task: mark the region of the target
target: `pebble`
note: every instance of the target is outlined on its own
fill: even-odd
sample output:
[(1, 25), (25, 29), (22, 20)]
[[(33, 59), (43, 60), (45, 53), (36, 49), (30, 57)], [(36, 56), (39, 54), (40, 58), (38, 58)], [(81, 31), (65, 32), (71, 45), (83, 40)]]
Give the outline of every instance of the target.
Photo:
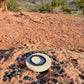
[(23, 54), (22, 57), (25, 57), (26, 55), (27, 54)]
[(56, 63), (54, 62), (51, 63), (54, 65), (56, 65)]
[(12, 67), (16, 67), (16, 64), (15, 64), (13, 65), (12, 66)]
[(11, 74), (7, 71), (6, 73), (5, 71), (5, 75), (8, 75)]
[(57, 77), (61, 76), (56, 72), (53, 74)]
[(8, 67), (11, 69), (13, 69), (13, 67), (11, 66)]
[(9, 78), (4, 78), (3, 81), (7, 81), (8, 79)]
[(18, 72), (18, 68), (17, 68), (13, 70), (16, 72)]
[(20, 69), (19, 72), (24, 72), (24, 69)]
[(53, 58), (54, 61), (56, 61), (56, 58)]
[(28, 76), (23, 77), (26, 79), (24, 80), (30, 80), (32, 79)]
[(26, 57), (30, 56), (30, 55), (34, 53), (32, 52), (28, 52), (27, 54), (26, 52)]
[(60, 64), (65, 64), (65, 62), (61, 61)]
[(20, 57), (18, 57), (17, 60), (19, 62), (23, 61), (24, 59)]
[(61, 77), (66, 77), (63, 75), (61, 75)]
[(57, 83), (59, 81), (56, 79), (52, 79), (53, 82)]
[(11, 79), (13, 76), (13, 74), (8, 75), (9, 78)]
[(60, 64), (57, 64), (55, 67), (55, 69), (59, 70), (61, 68)]
[(66, 71), (63, 69), (61, 69), (59, 73), (61, 74)]
[(50, 67), (53, 69), (55, 69), (55, 67), (53, 66)]
[(25, 59), (21, 58), (21, 62), (22, 61)]

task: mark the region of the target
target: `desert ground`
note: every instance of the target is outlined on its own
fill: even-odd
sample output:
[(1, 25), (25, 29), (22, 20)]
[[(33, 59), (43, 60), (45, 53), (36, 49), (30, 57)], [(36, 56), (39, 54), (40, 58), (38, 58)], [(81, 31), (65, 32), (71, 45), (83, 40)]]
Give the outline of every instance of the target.
[[(59, 14), (40, 13), (30, 12), (13, 13), (11, 12), (0, 12), (0, 84), (37, 84), (38, 79), (36, 77), (41, 73), (37, 73), (32, 71), (28, 69), (25, 65), (25, 61), (24, 59), (24, 64), (25, 68), (23, 73), (12, 78), (11, 80), (3, 81), (3, 77), (5, 72), (8, 71), (12, 72), (11, 71), (9, 68), (9, 66), (13, 64), (17, 64), (17, 57), (21, 57), (21, 55), (28, 52), (32, 52), (32, 51), (45, 53), (51, 56), (56, 55), (59, 60), (59, 61), (63, 61), (66, 63), (61, 67), (65, 70), (64, 77), (58, 77), (54, 76), (55, 71), (50, 67), (48, 72), (45, 76), (45, 82), (42, 84), (57, 84), (52, 81), (53, 78), (58, 80), (59, 82), (59, 84), (84, 84), (84, 18), (76, 17), (61, 13)], [(26, 75), (31, 76), (32, 80), (24, 80), (24, 77)], [(25, 81), (23, 82), (21, 82), (23, 80)], [(53, 60), (52, 61), (53, 63)]]

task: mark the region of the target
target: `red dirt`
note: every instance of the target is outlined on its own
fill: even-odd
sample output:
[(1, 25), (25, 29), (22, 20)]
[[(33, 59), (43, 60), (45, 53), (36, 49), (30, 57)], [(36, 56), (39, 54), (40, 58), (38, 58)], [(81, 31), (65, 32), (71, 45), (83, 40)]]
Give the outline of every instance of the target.
[[(52, 51), (55, 51), (55, 54), (59, 59), (67, 62), (66, 67), (64, 67), (66, 71), (67, 75), (65, 78), (59, 78), (58, 80), (62, 82), (61, 84), (84, 84), (84, 80), (83, 82), (84, 77), (84, 75), (82, 79), (79, 75), (80, 74), (84, 74), (84, 18), (81, 18), (63, 14), (58, 14), (36, 13), (30, 12), (16, 13), (6, 12), (2, 13), (1, 11), (0, 16), (0, 61), (1, 59), (0, 64), (0, 84), (20, 84), (19, 81), (19, 80), (23, 79), (23, 76), (28, 73), (31, 77), (31, 73), (34, 74), (33, 78), (35, 82), (36, 80), (35, 76), (39, 74), (34, 72), (28, 71), (26, 70), (22, 77), (20, 79), (18, 75), (17, 78), (13, 78), (10, 82), (3, 82), (3, 78), (4, 72), (8, 70), (7, 67), (12, 64), (15, 63), (16, 58), (21, 54), (25, 52), (32, 51), (45, 51), (49, 49), (55, 49), (48, 52), (47, 53), (52, 55)], [(55, 84), (51, 81), (48, 82), (50, 83), (46, 82), (45, 84)], [(50, 78), (55, 77), (52, 75), (51, 74), (55, 72), (53, 72), (50, 68), (50, 74), (53, 77)], [(20, 47), (23, 47), (21, 50)], [(77, 65), (74, 64), (77, 62)], [(62, 50), (60, 49), (61, 47), (62, 49)], [(6, 59), (6, 61), (3, 60)], [(27, 48), (28, 46), (28, 50)], [(28, 80), (27, 82), (29, 82)], [(75, 58), (75, 61), (74, 60)]]

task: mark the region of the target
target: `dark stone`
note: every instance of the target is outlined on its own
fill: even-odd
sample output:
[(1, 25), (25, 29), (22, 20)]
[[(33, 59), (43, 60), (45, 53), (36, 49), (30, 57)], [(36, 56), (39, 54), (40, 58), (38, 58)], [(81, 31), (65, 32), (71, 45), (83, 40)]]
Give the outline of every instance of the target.
[(16, 64), (15, 64), (13, 65), (12, 66), (12, 67), (16, 67)]
[(19, 63), (21, 61), (21, 57), (18, 57), (17, 60)]
[(18, 68), (15, 68), (14, 71), (17, 72), (18, 72)]
[(24, 72), (24, 69), (20, 69), (19, 72)]
[(59, 81), (56, 79), (52, 79), (53, 82), (57, 83)]
[(13, 76), (13, 74), (9, 74), (8, 77), (11, 79)]
[(56, 63), (54, 62), (51, 63), (54, 65), (56, 65)]
[(23, 77), (26, 79), (24, 80), (30, 80), (32, 79), (28, 76)]
[(44, 83), (42, 82), (44, 81), (40, 80), (40, 84)]
[(25, 59), (21, 58), (21, 62), (22, 61)]
[(8, 79), (9, 78), (4, 78), (3, 81), (7, 81)]
[(66, 77), (63, 75), (61, 75), (61, 77)]
[(54, 75), (57, 77), (61, 76), (59, 75), (56, 71)]
[(19, 57), (17, 59), (18, 62), (25, 60), (23, 58)]
[(7, 72), (4, 73), (7, 75), (11, 74), (7, 71)]
[(60, 64), (65, 64), (65, 62), (61, 61)]
[(15, 69), (11, 66), (9, 66), (10, 69)]
[(61, 68), (60, 64), (57, 64), (55, 67), (55, 69), (59, 70)]
[(54, 61), (56, 61), (56, 58), (53, 58)]
[(59, 73), (61, 74), (66, 71), (63, 69), (61, 69)]
[(19, 72), (14, 70), (14, 71), (10, 73), (14, 76), (18, 74), (18, 73)]
[(55, 69), (55, 67), (53, 66), (50, 67), (53, 69)]
[(22, 57), (25, 57), (26, 55), (27, 54), (23, 54)]

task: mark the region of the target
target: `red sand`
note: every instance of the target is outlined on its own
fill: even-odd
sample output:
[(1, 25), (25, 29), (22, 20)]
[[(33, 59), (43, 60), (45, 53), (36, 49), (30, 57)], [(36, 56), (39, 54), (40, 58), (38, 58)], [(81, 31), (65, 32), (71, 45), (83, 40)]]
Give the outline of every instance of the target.
[[(22, 80), (25, 75), (28, 75), (34, 79), (31, 81), (25, 81), (26, 83), (24, 84), (30, 83), (34, 81), (37, 81), (36, 76), (40, 73), (36, 73), (31, 71), (27, 69), (25, 69), (25, 71), (22, 75), (22, 77), (16, 76), (18, 77), (13, 78), (10, 82), (3, 82), (3, 76), (5, 71), (8, 71), (8, 66), (15, 63), (17, 61), (15, 61), (18, 56), (20, 56), (20, 54), (31, 51), (45, 51), (47, 54), (52, 55), (52, 52), (55, 51), (55, 53), (54, 54), (58, 56), (56, 57), (60, 59), (58, 60), (62, 60), (66, 62), (66, 64), (62, 67), (66, 70), (67, 76), (63, 78), (61, 77), (57, 78), (60, 82), (61, 80), (61, 84), (84, 84), (84, 18), (80, 18), (68, 15), (62, 14), (47, 14), (35, 13), (27, 12), (19, 13), (3, 12), (5, 13), (0, 13), (0, 61), (0, 84), (22, 84), (18, 81)], [(57, 77), (54, 77), (54, 71), (50, 69), (48, 74), (46, 76), (46, 80), (47, 82), (44, 84), (55, 84), (50, 80), (48, 82), (48, 77), (51, 79)], [(47, 52), (46, 51), (46, 50), (50, 50), (48, 49), (54, 49)], [(82, 77), (78, 75), (82, 73)], [(20, 50), (20, 47), (24, 47), (22, 48)], [(62, 50), (60, 49), (61, 47), (62, 49)], [(4, 61), (5, 60), (7, 61)]]

